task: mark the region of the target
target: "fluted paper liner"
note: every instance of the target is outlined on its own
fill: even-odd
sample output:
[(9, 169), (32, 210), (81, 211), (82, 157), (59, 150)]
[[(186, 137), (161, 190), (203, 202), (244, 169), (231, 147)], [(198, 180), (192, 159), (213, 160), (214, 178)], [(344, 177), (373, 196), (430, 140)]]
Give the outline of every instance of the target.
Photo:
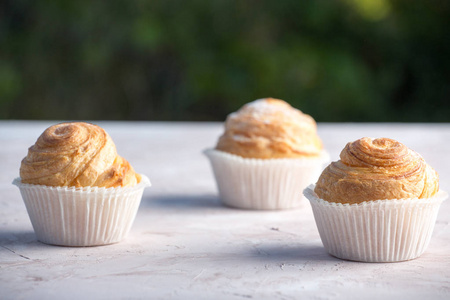
[(363, 202), (359, 204), (345, 204), (329, 202), (319, 198), (314, 191), (314, 185), (310, 185), (304, 192), (311, 204), (319, 234), (326, 250), (332, 255), (342, 259), (367, 262), (395, 262), (409, 260), (419, 257), (425, 251), (429, 244), (440, 205), (449, 196), (445, 191), (439, 191), (434, 197), (423, 199), (414, 198), (410, 199), (380, 200)]
[(140, 183), (132, 187), (103, 188), (95, 187), (85, 187), (81, 188), (69, 187), (52, 187), (40, 185), (26, 184), (22, 183), (19, 177), (12, 182), (18, 186), (27, 209), (32, 224), (38, 240), (44, 243), (65, 246), (89, 246), (104, 245), (119, 242), (128, 234), (136, 215), (142, 196), (144, 188), (151, 185), (149, 179), (143, 175)]
[(329, 160), (329, 155), (324, 151), (319, 158), (294, 158), (272, 159), (263, 159), (243, 158), (239, 156), (212, 149), (208, 149), (203, 152), (210, 160), (217, 184), (221, 201), (226, 205), (238, 208), (264, 210), (285, 209), (297, 207), (301, 205), (303, 201), (303, 189), (317, 180), (324, 164)]

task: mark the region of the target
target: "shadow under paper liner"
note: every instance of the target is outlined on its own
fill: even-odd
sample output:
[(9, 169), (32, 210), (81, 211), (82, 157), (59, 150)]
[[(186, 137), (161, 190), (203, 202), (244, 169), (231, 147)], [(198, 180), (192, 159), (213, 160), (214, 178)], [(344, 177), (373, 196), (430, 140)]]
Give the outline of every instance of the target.
[(2, 230), (0, 232), (0, 247), (4, 247), (3, 248), (13, 252), (9, 247), (13, 247), (22, 245), (23, 246), (31, 247), (32, 248), (37, 247), (41, 248), (52, 247), (48, 245), (39, 241), (38, 240), (33, 230), (14, 231)]
[(298, 262), (299, 260), (320, 261), (341, 261), (341, 260), (330, 255), (325, 249), (322, 245), (301, 244), (297, 246), (285, 247), (274, 245), (259, 245), (252, 248), (251, 253), (254, 258), (261, 261), (268, 262)]
[(243, 208), (226, 205), (220, 200), (219, 196), (214, 194), (198, 195), (162, 195), (144, 195), (140, 205), (141, 208), (171, 208), (188, 210), (186, 209), (219, 209), (244, 212), (264, 213), (277, 212), (282, 212), (294, 210), (301, 210), (310, 209), (310, 206), (306, 199), (302, 204), (296, 207), (285, 209), (268, 209), (264, 210), (247, 208)]
[(141, 208), (167, 208), (190, 209), (198, 209), (225, 208), (220, 201), (217, 195), (209, 194), (205, 195), (147, 195), (149, 196), (144, 195), (141, 202)]

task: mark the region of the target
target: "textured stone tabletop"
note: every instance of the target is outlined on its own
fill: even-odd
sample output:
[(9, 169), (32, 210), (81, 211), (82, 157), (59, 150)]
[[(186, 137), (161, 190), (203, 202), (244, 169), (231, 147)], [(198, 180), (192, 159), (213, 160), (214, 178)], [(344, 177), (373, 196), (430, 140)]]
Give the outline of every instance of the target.
[[(56, 122), (0, 121), (0, 299), (450, 299), (450, 200), (445, 201), (442, 205), (428, 250), (419, 259), (398, 263), (361, 263), (340, 260), (327, 254), (322, 246), (309, 203), (298, 209), (283, 211), (249, 211), (228, 208), (220, 205), (212, 172), (203, 150), (214, 145), (222, 129), (222, 124), (215, 123), (95, 122), (107, 130), (115, 142), (120, 155), (128, 159), (137, 171), (148, 176), (154, 185), (145, 191), (135, 222), (127, 239), (118, 244), (97, 247), (75, 248), (45, 245), (37, 241), (18, 189), (10, 183), (19, 173), (20, 161), (43, 130)], [(346, 143), (364, 136), (395, 138), (419, 153), (440, 173), (440, 188), (450, 192), (450, 124), (319, 124), (319, 133), (333, 160), (337, 160), (340, 151)]]

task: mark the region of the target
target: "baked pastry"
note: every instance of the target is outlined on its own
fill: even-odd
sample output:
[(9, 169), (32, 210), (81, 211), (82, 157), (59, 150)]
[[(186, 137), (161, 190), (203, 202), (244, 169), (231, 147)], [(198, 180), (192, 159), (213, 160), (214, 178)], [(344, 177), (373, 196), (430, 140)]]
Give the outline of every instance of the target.
[(66, 186), (83, 187), (92, 186), (105, 187), (134, 186), (140, 181), (140, 175), (135, 173), (134, 170), (128, 162), (117, 154), (115, 145), (109, 135), (100, 126), (82, 122), (73, 122), (54, 125), (46, 129), (33, 146), (29, 147), (28, 154), (22, 161), (20, 171), (20, 176), (23, 183), (51, 186)]
[(204, 151), (211, 163), (217, 183), (221, 200), (226, 205), (240, 208), (253, 209), (283, 209), (297, 207), (302, 204), (302, 190), (309, 184), (315, 181), (318, 176), (323, 164), (328, 158), (328, 154), (323, 149), (322, 143), (318, 135), (315, 121), (309, 116), (294, 108), (282, 100), (270, 98), (256, 100), (245, 105), (240, 110), (229, 115), (225, 123), (225, 131), (220, 137), (215, 148)]
[(73, 122), (54, 125), (46, 129), (33, 146), (30, 147), (27, 155), (22, 161), (20, 169), (20, 178), (15, 179), (13, 183), (19, 187), (36, 234), (38, 239), (44, 243), (68, 246), (89, 246), (110, 244), (122, 240), (130, 230), (139, 206), (144, 188), (151, 185), (147, 177), (136, 173), (129, 163), (116, 152), (115, 145), (109, 135), (99, 126), (82, 122)]
[(397, 141), (386, 138), (373, 139), (363, 138), (346, 145), (341, 153), (339, 161), (331, 163), (322, 173), (316, 185), (311, 185), (303, 192), (310, 201), (322, 242), (329, 253), (340, 258), (351, 260), (370, 262), (394, 262), (413, 259), (421, 255), (426, 249), (429, 243), (440, 204), (447, 198), (447, 193), (439, 190), (438, 175), (424, 160), (421, 156)]
[(246, 158), (258, 158), (263, 159), (317, 157), (321, 155), (323, 147), (320, 139), (317, 134), (317, 128), (316, 123), (312, 117), (303, 113), (282, 100), (270, 98), (256, 100), (245, 105), (238, 111), (229, 115), (225, 123), (225, 131), (218, 141), (216, 148), (218, 150), (237, 155)]
[(323, 171), (315, 187), (315, 193), (321, 198), (329, 202), (350, 203), (359, 203), (366, 201), (385, 199), (420, 198), (430, 198), (439, 190), (438, 175), (424, 160), (421, 156), (397, 141), (386, 138), (372, 139), (366, 137), (347, 144), (340, 154), (340, 160), (332, 163)]

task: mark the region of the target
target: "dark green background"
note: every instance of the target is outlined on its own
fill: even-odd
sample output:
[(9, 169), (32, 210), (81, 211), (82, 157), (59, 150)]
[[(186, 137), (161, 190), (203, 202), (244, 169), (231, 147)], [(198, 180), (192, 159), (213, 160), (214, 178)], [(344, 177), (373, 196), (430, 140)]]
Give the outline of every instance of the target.
[(4, 119), (113, 120), (223, 120), (227, 114), (254, 99), (270, 96), (283, 99), (320, 121), (418, 121), (450, 122), (450, 1), (425, 0), (421, 1), (357, 0), (325, 1), (278, 0), (256, 1), (243, 0), (177, 1), (164, 0), (144, 1), (11, 1), (0, 1), (0, 118)]

